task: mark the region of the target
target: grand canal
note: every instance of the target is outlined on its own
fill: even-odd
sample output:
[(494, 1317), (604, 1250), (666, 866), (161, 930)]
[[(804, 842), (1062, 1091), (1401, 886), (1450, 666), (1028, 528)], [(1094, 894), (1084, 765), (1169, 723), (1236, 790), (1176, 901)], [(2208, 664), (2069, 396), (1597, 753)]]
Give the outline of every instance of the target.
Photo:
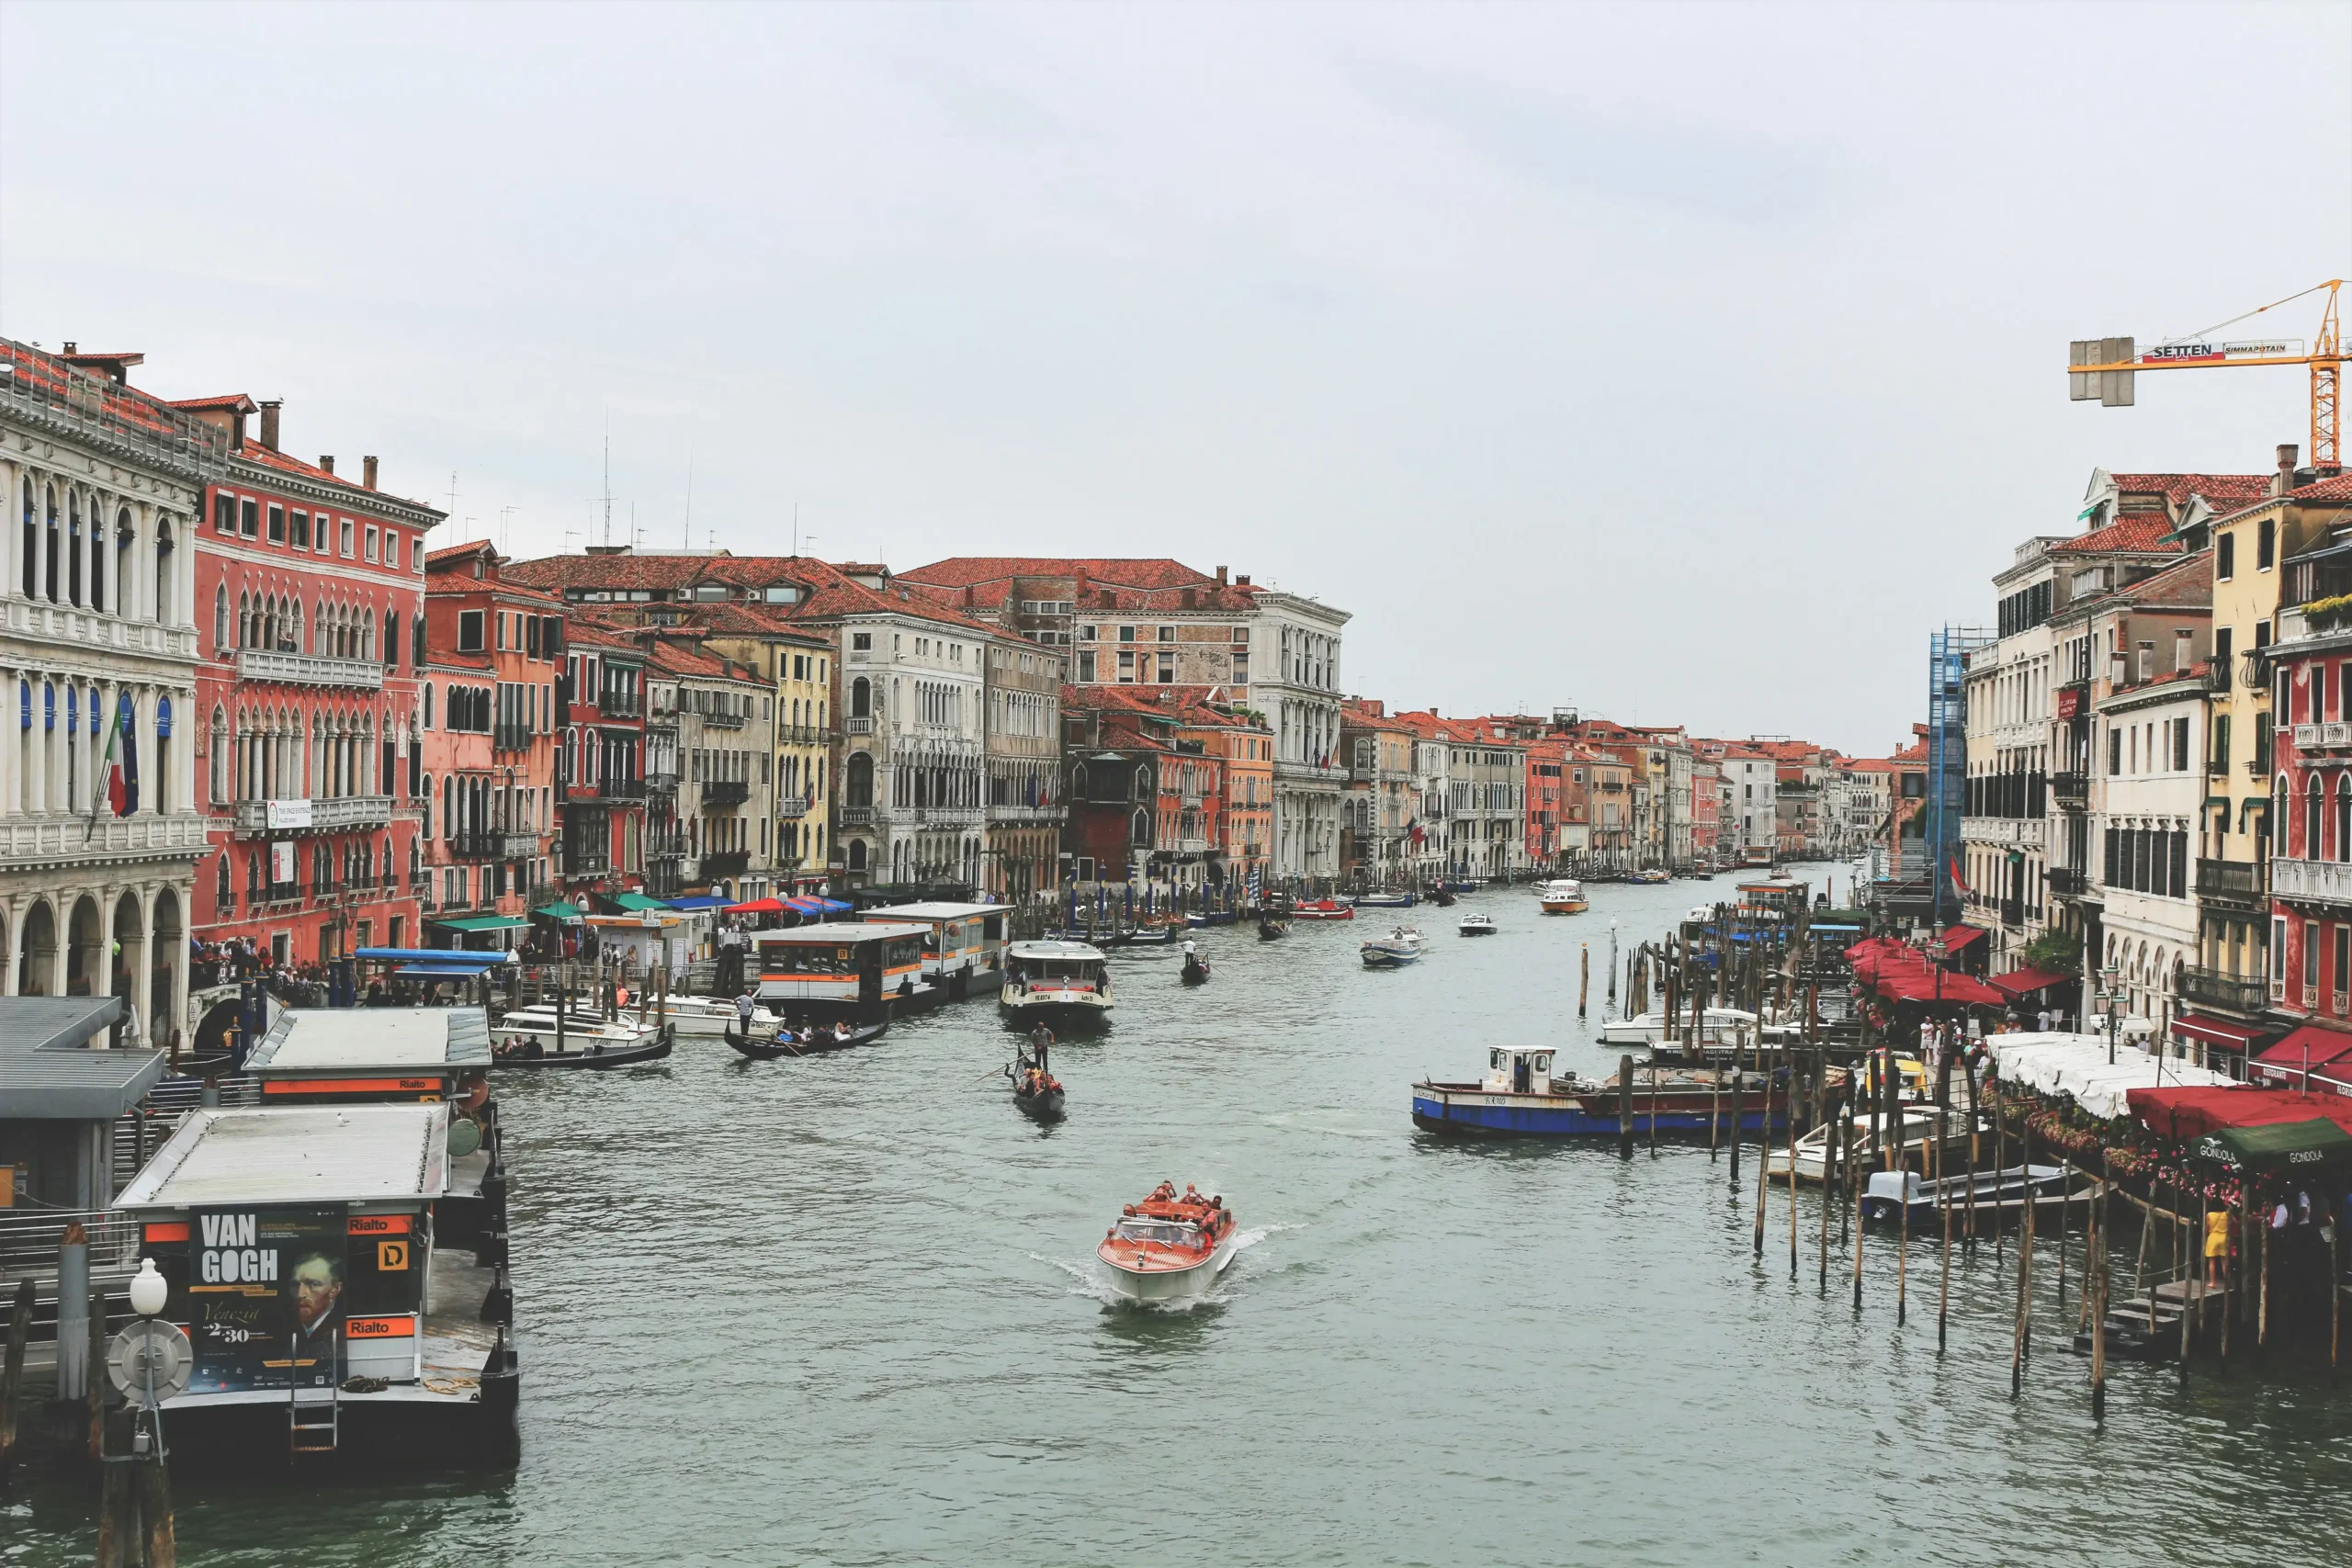
[[(516, 1134), (516, 1282), (525, 1319), (524, 1461), (514, 1475), (181, 1486), (181, 1561), (191, 1564), (1096, 1563), (1118, 1561), (1303, 1563), (2316, 1563), (2352, 1561), (2352, 1394), (2282, 1360), (2229, 1382), (2117, 1368), (2104, 1431), (2090, 1425), (2086, 1367), (2047, 1333), (2019, 1403), (2007, 1397), (2011, 1274), (1984, 1256), (1955, 1280), (1950, 1354), (1936, 1356), (1934, 1247), (1915, 1243), (1909, 1328), (1895, 1327), (1892, 1244), (1871, 1246), (1861, 1315), (1840, 1283), (1816, 1294), (1812, 1198), (1803, 1200), (1804, 1276), (1791, 1281), (1780, 1199), (1763, 1266), (1751, 1261), (1752, 1188), (1734, 1195), (1704, 1147), (1644, 1151), (1452, 1143), (1415, 1132), (1406, 1113), (1413, 1077), (1473, 1075), (1490, 1043), (1548, 1042), (1596, 1071), (1611, 919), (1630, 943), (1729, 883), (1596, 888), (1589, 915), (1544, 920), (1523, 889), (1477, 896), (1502, 934), (1464, 942), (1441, 910), (1418, 910), (1431, 953), (1411, 970), (1365, 973), (1354, 949), (1390, 912), (1262, 945), (1249, 929), (1202, 933), (1217, 972), (1204, 990), (1181, 987), (1172, 958), (1122, 959), (1116, 1028), (1057, 1054), (1071, 1115), (1047, 1130), (1017, 1115), (998, 1076), (1012, 1040), (982, 1001), (899, 1025), (880, 1047), (829, 1059), (754, 1065), (698, 1041), (661, 1069), (513, 1083), (501, 1090)], [(1091, 1247), (1117, 1206), (1164, 1178), (1223, 1192), (1252, 1238), (1213, 1299), (1184, 1314), (1113, 1308), (1091, 1276)], [(0, 1562), (86, 1562), (91, 1513), (79, 1488), (20, 1480), (0, 1505)], [(1576, 1020), (1578, 948), (1593, 949), (1592, 1027)]]

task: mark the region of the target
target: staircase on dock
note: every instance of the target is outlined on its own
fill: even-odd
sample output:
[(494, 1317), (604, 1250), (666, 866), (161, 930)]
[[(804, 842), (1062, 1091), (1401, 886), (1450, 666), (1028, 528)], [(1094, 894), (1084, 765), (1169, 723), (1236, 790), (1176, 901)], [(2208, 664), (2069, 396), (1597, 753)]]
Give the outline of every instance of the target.
[[(2183, 1279), (2168, 1269), (2131, 1299), (2109, 1304), (2105, 1322), (2109, 1355), (2124, 1359), (2155, 1359), (2179, 1353), (2182, 1314), (2205, 1307), (2207, 1322), (2219, 1322), (2218, 1314), (2227, 1310), (2226, 1288), (2207, 1283), (2194, 1272), (2201, 1260), (2191, 1259), (2188, 1277)], [(2086, 1355), (2091, 1348), (2090, 1330), (2086, 1323), (2075, 1336), (2075, 1349)], [(2199, 1325), (2191, 1324), (2191, 1337), (2195, 1338)]]
[[(293, 1386), (289, 1392), (288, 1417), (289, 1454), (297, 1458), (308, 1454), (332, 1454), (339, 1447), (339, 1387), (331, 1382), (323, 1386)], [(341, 1364), (339, 1352), (332, 1364)]]

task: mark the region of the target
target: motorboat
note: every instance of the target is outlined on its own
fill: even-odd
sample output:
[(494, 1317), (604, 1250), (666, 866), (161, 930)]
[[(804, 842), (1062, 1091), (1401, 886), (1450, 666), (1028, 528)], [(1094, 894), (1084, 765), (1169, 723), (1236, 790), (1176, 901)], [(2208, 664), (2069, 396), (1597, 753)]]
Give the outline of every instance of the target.
[(1687, 910), (1684, 919), (1686, 924), (1705, 924), (1713, 920), (1716, 913), (1715, 907), (1702, 905), (1692, 907)]
[(1142, 1303), (1183, 1299), (1204, 1292), (1231, 1262), (1236, 1245), (1237, 1221), (1219, 1197), (1204, 1197), (1189, 1184), (1181, 1197), (1165, 1181), (1142, 1202), (1126, 1205), (1096, 1250), (1098, 1258), (1107, 1268), (1113, 1285), (1126, 1298)]
[(1412, 908), (1417, 901), (1415, 895), (1409, 892), (1396, 893), (1382, 893), (1359, 895), (1353, 901), (1358, 908)]
[(1589, 907), (1582, 884), (1575, 879), (1559, 878), (1539, 884), (1537, 894), (1543, 912), (1546, 915), (1584, 913)]
[(1627, 879), (1631, 883), (1647, 886), (1666, 885), (1671, 880), (1670, 873), (1657, 867), (1632, 872)]
[(1354, 919), (1354, 908), (1351, 903), (1343, 900), (1327, 897), (1316, 900), (1300, 902), (1294, 907), (1293, 918), (1305, 920), (1351, 920)]
[(730, 1047), (749, 1059), (763, 1060), (830, 1053), (871, 1043), (882, 1037), (888, 1026), (887, 1020), (854, 1025), (846, 1020), (837, 1020), (830, 1025), (792, 1025), (777, 1021), (765, 1029), (756, 1023), (749, 1036), (729, 1029), (722, 1037)]
[(1464, 917), (1458, 924), (1459, 934), (1465, 937), (1488, 936), (1496, 933), (1498, 929), (1491, 917), (1482, 912), (1474, 912)]
[[(1968, 1118), (1963, 1109), (1948, 1109), (1939, 1114), (1933, 1103), (1908, 1103), (1900, 1107), (1892, 1124), (1878, 1111), (1854, 1118), (1854, 1156), (1860, 1163), (1870, 1163), (1873, 1145), (1883, 1150), (1892, 1137), (1885, 1130), (1890, 1124), (1897, 1129), (1906, 1157), (1914, 1164), (1924, 1164), (1941, 1127), (1945, 1164), (1951, 1165), (1965, 1155)], [(1837, 1123), (1825, 1123), (1800, 1135), (1795, 1144), (1795, 1173), (1800, 1181), (1817, 1183), (1838, 1173)], [(1792, 1156), (1784, 1146), (1767, 1152), (1768, 1171), (1774, 1176), (1786, 1177)], [(1989, 1121), (1979, 1118), (1979, 1131), (1989, 1130)]]
[(534, 1068), (610, 1068), (668, 1057), (673, 1046), (674, 1026), (669, 1023), (641, 1022), (627, 1015), (612, 1021), (582, 1009), (566, 1011), (560, 1021), (553, 1006), (536, 1006), (509, 1010), (491, 1029), (494, 1066)]
[(1363, 961), (1367, 967), (1398, 967), (1416, 962), (1423, 955), (1423, 940), (1417, 930), (1398, 926), (1387, 938), (1374, 938), (1363, 942), (1360, 949)]
[(1490, 1050), (1488, 1072), (1479, 1080), (1464, 1082), (1424, 1080), (1412, 1085), (1412, 1120), (1430, 1132), (1551, 1137), (1602, 1137), (1670, 1135), (1686, 1136), (1731, 1131), (1736, 1088), (1739, 1130), (1749, 1134), (1786, 1125), (1786, 1084), (1774, 1086), (1765, 1073), (1717, 1067), (1637, 1067), (1631, 1082), (1554, 1076), (1555, 1051), (1547, 1047), (1500, 1047)]
[(1088, 943), (1064, 941), (1017, 942), (1008, 949), (1005, 979), (1001, 995), (1001, 1006), (1016, 1020), (1029, 1023), (1100, 1021), (1107, 1020), (1112, 1008), (1112, 985), (1104, 953)]
[(1916, 1230), (1941, 1224), (1942, 1211), (1949, 1206), (1955, 1228), (1972, 1220), (1978, 1230), (2016, 1223), (2030, 1202), (2039, 1217), (2053, 1215), (2079, 1202), (2086, 1207), (2099, 1187), (2096, 1178), (2082, 1177), (2070, 1185), (2065, 1168), (2054, 1165), (2026, 1164), (1927, 1180), (1917, 1170), (1882, 1170), (1871, 1174), (1860, 1202), (1863, 1222), (1891, 1225), (1905, 1222)]
[[(1605, 1045), (1656, 1045), (1668, 1031), (1664, 1015), (1656, 1010), (1603, 1024), (1599, 1039)], [(1703, 1009), (1701, 1037), (1703, 1043), (1735, 1043), (1743, 1032), (1754, 1030), (1758, 1021), (1756, 1013), (1727, 1007), (1710, 1007)], [(1687, 1014), (1677, 1020), (1673, 1032), (1679, 1039), (1681, 1028), (1687, 1026)]]
[(1206, 959), (1201, 955), (1195, 946), (1189, 942), (1184, 944), (1183, 963), (1181, 976), (1182, 983), (1189, 985), (1199, 985), (1206, 983), (1210, 976), (1211, 967)]

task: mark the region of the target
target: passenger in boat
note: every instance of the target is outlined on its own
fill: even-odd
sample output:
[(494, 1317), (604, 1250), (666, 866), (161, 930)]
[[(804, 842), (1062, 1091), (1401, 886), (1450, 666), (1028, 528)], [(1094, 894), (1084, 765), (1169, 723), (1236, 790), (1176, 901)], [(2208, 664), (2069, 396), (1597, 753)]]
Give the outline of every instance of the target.
[(854, 1032), (849, 1023), (844, 1020), (835, 1021), (834, 1033), (836, 1041), (847, 1041)]
[(1172, 1201), (1175, 1197), (1175, 1190), (1171, 1181), (1163, 1180), (1149, 1196), (1147, 1201), (1159, 1202)]

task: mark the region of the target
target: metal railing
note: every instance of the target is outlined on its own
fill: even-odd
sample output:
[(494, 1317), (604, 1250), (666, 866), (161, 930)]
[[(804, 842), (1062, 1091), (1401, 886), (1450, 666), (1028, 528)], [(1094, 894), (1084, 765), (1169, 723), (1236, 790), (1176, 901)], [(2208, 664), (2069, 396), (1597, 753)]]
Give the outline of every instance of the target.
[(390, 795), (375, 795), (274, 801), (245, 800), (235, 803), (234, 834), (239, 838), (352, 830), (386, 826), (390, 820), (393, 803)]
[(2264, 976), (2240, 976), (2201, 967), (2192, 967), (2182, 970), (2179, 995), (2185, 1002), (2249, 1014), (2260, 1011), (2266, 1002), (2267, 983)]
[(748, 851), (706, 852), (702, 858), (702, 872), (707, 877), (720, 877), (739, 875), (748, 869), (750, 855)]
[(644, 800), (646, 794), (646, 784), (642, 779), (605, 774), (600, 777), (596, 786), (598, 799), (621, 802)]
[(2061, 800), (2086, 800), (2089, 781), (2087, 773), (2077, 772), (2064, 772), (2049, 774), (2048, 784), (2052, 795)]
[(706, 807), (719, 807), (739, 806), (748, 802), (750, 786), (746, 780), (707, 781), (701, 785), (701, 802)]
[(517, 721), (499, 722), (492, 728), (493, 750), (499, 751), (521, 751), (529, 750), (534, 740), (533, 733), (526, 724)]
[(82, 372), (57, 356), (16, 341), (0, 339), (0, 349), (8, 363), (8, 374), (0, 375), (0, 397), (6, 397), (10, 414), (68, 437), (96, 443), (141, 461), (164, 466), (184, 476), (201, 479), (224, 470), (232, 448), (228, 432), (115, 383), (105, 376)]
[(2258, 903), (2267, 898), (2268, 886), (2266, 864), (2259, 863), (2240, 863), (2200, 857), (2196, 862), (2196, 887), (2199, 897), (2230, 898)]
[(736, 712), (713, 712), (701, 715), (706, 727), (730, 729), (739, 729), (744, 728), (747, 722), (747, 715)]

